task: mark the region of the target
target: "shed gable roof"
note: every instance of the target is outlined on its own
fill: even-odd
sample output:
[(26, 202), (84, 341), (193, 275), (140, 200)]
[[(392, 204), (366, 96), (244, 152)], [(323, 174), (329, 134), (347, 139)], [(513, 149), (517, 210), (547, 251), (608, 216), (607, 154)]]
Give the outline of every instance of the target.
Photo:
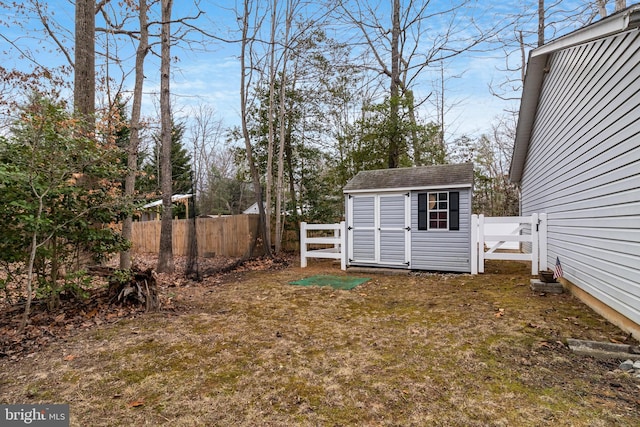
[(633, 5), (626, 9), (587, 26), (577, 30), (530, 51), (525, 76), (516, 132), (514, 147), (509, 175), (512, 182), (517, 183), (521, 181), (531, 136), (537, 112), (548, 59), (551, 54), (578, 45), (620, 33), (640, 26), (640, 5)]
[(470, 163), (460, 164), (440, 165), (405, 168), (373, 170), (360, 172), (347, 183), (344, 188), (345, 193), (361, 191), (373, 191), (380, 190), (384, 191), (418, 189), (438, 187), (444, 188), (449, 187), (471, 187), (473, 182), (473, 165)]

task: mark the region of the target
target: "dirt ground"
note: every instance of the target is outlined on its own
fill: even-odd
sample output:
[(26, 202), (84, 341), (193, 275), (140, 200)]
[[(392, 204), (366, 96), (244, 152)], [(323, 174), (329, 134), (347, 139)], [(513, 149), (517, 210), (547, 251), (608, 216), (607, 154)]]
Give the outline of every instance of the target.
[[(539, 294), (529, 289), (528, 265), (514, 262), (489, 263), (484, 275), (416, 273), (400, 275), (345, 273), (332, 261), (315, 261), (302, 270), (296, 257), (273, 261), (259, 260), (221, 274), (212, 274), (200, 283), (184, 279), (180, 270), (174, 275), (159, 275), (162, 310), (157, 313), (100, 303), (99, 292), (91, 303), (63, 302), (68, 314), (37, 309), (24, 336), (15, 334), (17, 308), (3, 301), (0, 327), (0, 403), (69, 403), (72, 426), (157, 425), (188, 426), (263, 426), (306, 425), (351, 426), (640, 426), (640, 380), (618, 370), (619, 359), (604, 361), (574, 354), (566, 347), (566, 338), (636, 343), (570, 295)], [(294, 286), (288, 282), (317, 274), (350, 275), (371, 279), (351, 291)], [(202, 260), (201, 270), (221, 268), (234, 260)]]

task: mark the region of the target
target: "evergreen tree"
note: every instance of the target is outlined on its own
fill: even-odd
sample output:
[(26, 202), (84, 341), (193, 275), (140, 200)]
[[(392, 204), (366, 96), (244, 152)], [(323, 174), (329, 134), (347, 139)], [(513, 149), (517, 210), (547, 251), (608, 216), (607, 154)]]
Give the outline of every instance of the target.
[[(438, 141), (440, 127), (432, 122), (416, 122), (411, 116), (411, 99), (401, 98), (396, 102), (398, 120), (394, 119), (391, 113), (393, 103), (388, 99), (381, 103), (368, 106), (364, 109), (363, 118), (356, 121), (347, 134), (343, 136), (345, 145), (350, 147), (349, 151), (343, 155), (339, 164), (337, 173), (347, 180), (362, 170), (383, 169), (388, 167), (388, 154), (392, 138), (396, 152), (396, 167), (403, 167), (442, 164), (446, 161), (445, 150)], [(346, 181), (338, 184), (344, 185)]]
[[(184, 146), (182, 141), (186, 126), (182, 123), (173, 123), (172, 128), (172, 142), (171, 149), (173, 192), (175, 194), (188, 194), (192, 192), (191, 171), (191, 155)], [(160, 167), (160, 136), (159, 132), (153, 135), (154, 146), (151, 153), (147, 153), (147, 160), (142, 168), (143, 172), (143, 176), (138, 181), (138, 190), (149, 197), (154, 197), (160, 194), (160, 184), (161, 180)]]

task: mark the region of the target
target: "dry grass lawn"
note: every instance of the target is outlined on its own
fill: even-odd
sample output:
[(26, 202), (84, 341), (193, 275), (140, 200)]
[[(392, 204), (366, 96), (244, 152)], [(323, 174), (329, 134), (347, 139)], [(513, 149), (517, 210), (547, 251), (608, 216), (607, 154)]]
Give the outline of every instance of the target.
[(165, 288), (174, 297), (180, 310), (146, 315), (83, 331), (62, 342), (55, 342), (37, 354), (15, 361), (0, 359), (0, 403), (70, 403), (72, 426), (292, 426), (640, 426), (640, 380), (616, 370), (619, 361), (600, 361), (570, 353), (563, 341), (567, 338), (622, 341), (627, 337), (570, 295), (540, 295), (529, 290), (528, 266), (516, 263), (489, 264), (488, 273), (480, 276), (431, 274), (391, 275), (349, 274), (373, 278), (351, 291), (291, 286), (288, 282), (316, 274), (345, 274), (332, 262), (312, 262), (309, 268), (290, 267), (279, 271), (248, 272), (230, 277), (223, 284)]

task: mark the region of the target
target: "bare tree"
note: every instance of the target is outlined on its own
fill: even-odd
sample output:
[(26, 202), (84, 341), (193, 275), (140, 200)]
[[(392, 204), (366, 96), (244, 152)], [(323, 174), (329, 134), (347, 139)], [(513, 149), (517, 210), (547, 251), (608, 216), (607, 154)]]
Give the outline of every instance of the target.
[(172, 172), (171, 163), (172, 121), (170, 99), (170, 70), (171, 22), (172, 0), (162, 0), (161, 61), (161, 82), (160, 97), (161, 119), (161, 171), (162, 211), (160, 245), (157, 268), (157, 272), (174, 272), (172, 229)]
[[(442, 8), (442, 3), (427, 1), (393, 1), (389, 12), (379, 4), (366, 1), (353, 0), (341, 2), (341, 12), (347, 17), (348, 23), (358, 29), (362, 37), (360, 43), (367, 48), (374, 60), (374, 65), (364, 65), (377, 76), (381, 76), (389, 81), (390, 115), (392, 128), (397, 128), (400, 97), (404, 97), (419, 106), (424, 100), (416, 100), (413, 89), (421, 73), (428, 67), (477, 48), (495, 33), (496, 25), (483, 29), (476, 25), (474, 18), (460, 19), (459, 15), (470, 12), (472, 8), (471, 1), (465, 0), (449, 3)], [(388, 167), (397, 167), (400, 153), (399, 144), (392, 129), (388, 151)], [(432, 22), (446, 23), (444, 29), (436, 32), (428, 25)], [(391, 27), (384, 19), (391, 14)], [(413, 104), (408, 110), (413, 111)], [(412, 114), (415, 120), (415, 110)]]
[[(564, 0), (553, 0), (549, 2), (538, 0), (534, 9), (531, 4), (522, 3), (522, 10), (515, 10), (503, 18), (509, 23), (504, 31), (496, 36), (503, 52), (505, 65), (498, 70), (504, 72), (505, 77), (498, 82), (491, 82), (488, 87), (493, 95), (504, 100), (518, 101), (523, 84), (528, 50), (542, 45), (549, 40), (558, 37), (592, 22), (598, 17), (603, 18), (607, 16), (607, 6), (608, 0), (596, 0), (584, 2), (577, 7), (575, 3)], [(616, 11), (620, 10), (625, 7), (626, 2), (616, 0)]]
[(242, 14), (238, 17), (241, 24), (241, 41), (240, 68), (241, 72), (240, 79), (240, 95), (241, 121), (242, 133), (245, 144), (246, 154), (252, 180), (260, 217), (260, 227), (265, 253), (268, 256), (272, 256), (270, 234), (267, 227), (268, 220), (263, 203), (262, 191), (259, 172), (254, 160), (252, 143), (247, 120), (250, 103), (249, 96), (253, 77), (255, 70), (255, 66), (253, 54), (253, 47), (256, 40), (256, 33), (262, 23), (262, 19), (255, 16), (254, 2), (251, 0), (243, 0), (243, 7)]
[(215, 180), (217, 174), (226, 178), (232, 173), (233, 161), (230, 151), (224, 145), (223, 139), (224, 133), (222, 121), (216, 117), (216, 113), (213, 107), (202, 104), (190, 112), (192, 120), (189, 130), (193, 152), (192, 158), (194, 175), (194, 194), (198, 203), (198, 211), (205, 213), (211, 213), (208, 203), (211, 193), (215, 191), (210, 186)]
[(392, 14), (391, 45), (391, 63), (390, 84), (390, 103), (391, 127), (390, 146), (388, 152), (388, 168), (395, 168), (399, 166), (400, 148), (400, 136), (398, 132), (399, 120), (399, 97), (400, 75), (400, 46), (399, 46), (401, 27), (400, 26), (400, 0), (394, 0)]
[(607, 16), (606, 4), (607, 0), (596, 0), (596, 7), (597, 5), (599, 15), (603, 18)]
[[(270, 34), (268, 54), (269, 61), (268, 70), (269, 103), (267, 107), (268, 113), (267, 156), (265, 183), (265, 209), (268, 217), (273, 211), (272, 206), (273, 170), (273, 161), (276, 131), (275, 126), (275, 116), (276, 106), (275, 102), (276, 92), (275, 88), (278, 70), (276, 63), (276, 41), (278, 26), (278, 0), (271, 1), (271, 11)], [(265, 223), (268, 240), (268, 245), (271, 246), (271, 221), (269, 220)], [(274, 215), (279, 216), (279, 212), (277, 210)]]
[[(136, 54), (134, 87), (131, 118), (129, 126), (130, 130), (130, 140), (127, 149), (127, 171), (124, 186), (124, 195), (130, 199), (133, 199), (135, 191), (135, 183), (138, 164), (138, 152), (140, 143), (141, 121), (141, 112), (144, 78), (144, 66), (145, 58), (149, 50), (149, 32), (147, 15), (148, 11), (146, 0), (139, 0), (139, 28), (140, 34)], [(122, 237), (130, 241), (132, 237), (132, 223), (133, 219), (130, 213), (123, 221), (122, 230)], [(131, 251), (127, 250), (120, 253), (120, 269), (127, 270), (131, 268)]]
[(290, 54), (290, 41), (294, 14), (300, 2), (296, 0), (286, 0), (285, 13), (284, 11), (285, 28), (283, 36), (283, 51), (281, 59), (282, 69), (279, 92), (278, 111), (279, 136), (278, 157), (278, 165), (276, 181), (276, 200), (275, 241), (275, 252), (278, 253), (282, 250), (282, 238), (284, 231), (284, 226), (282, 222), (284, 206), (284, 195), (285, 191), (284, 180), (284, 160), (287, 130), (287, 111), (286, 94), (289, 83), (287, 80), (288, 76), (288, 65)]
[(544, 0), (538, 0), (538, 11), (537, 16), (538, 16), (537, 39), (537, 46), (539, 47), (543, 45), (545, 41), (545, 4)]
[(77, 0), (75, 11), (75, 46), (74, 101), (74, 107), (86, 123), (88, 133), (92, 134), (95, 127), (95, 30), (95, 0)]

